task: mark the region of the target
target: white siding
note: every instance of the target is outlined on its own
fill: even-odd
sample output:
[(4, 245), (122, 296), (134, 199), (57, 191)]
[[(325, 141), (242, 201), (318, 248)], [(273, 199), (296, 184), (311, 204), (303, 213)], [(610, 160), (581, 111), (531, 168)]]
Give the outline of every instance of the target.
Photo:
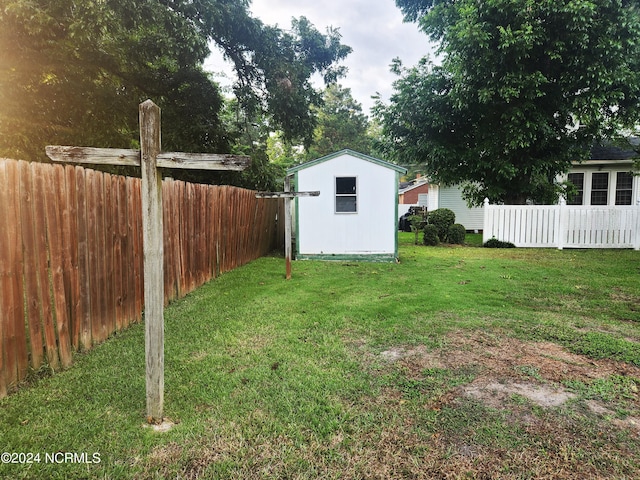
[(463, 225), (468, 230), (482, 230), (484, 221), (483, 209), (480, 207), (469, 208), (462, 196), (462, 189), (456, 185), (449, 187), (439, 187), (439, 197), (438, 208), (447, 208), (453, 211), (456, 217), (455, 222)]
[[(296, 191), (320, 191), (320, 197), (301, 197), (297, 199), (297, 216), (298, 254), (303, 255), (394, 254), (396, 246), (397, 176), (394, 170), (345, 154), (298, 171)], [(357, 213), (335, 213), (335, 177), (357, 177)]]
[(438, 208), (439, 194), (439, 186), (435, 184), (430, 184), (429, 188), (430, 194), (428, 200), (429, 200), (428, 205), (428, 211), (430, 211), (434, 210)]

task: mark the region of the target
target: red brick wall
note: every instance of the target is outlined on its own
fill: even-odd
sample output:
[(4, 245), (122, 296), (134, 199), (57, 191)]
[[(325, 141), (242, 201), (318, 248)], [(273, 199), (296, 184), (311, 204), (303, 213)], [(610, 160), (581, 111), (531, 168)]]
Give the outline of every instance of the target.
[(404, 193), (402, 203), (405, 204), (418, 204), (418, 194), (424, 194), (428, 193), (428, 184), (425, 184), (410, 190)]

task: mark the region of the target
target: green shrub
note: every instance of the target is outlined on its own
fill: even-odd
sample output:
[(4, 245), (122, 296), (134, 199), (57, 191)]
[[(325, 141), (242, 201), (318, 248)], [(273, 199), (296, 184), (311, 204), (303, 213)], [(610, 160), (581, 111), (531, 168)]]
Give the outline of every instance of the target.
[(423, 241), (424, 245), (432, 246), (436, 246), (440, 243), (440, 239), (439, 239), (436, 226), (432, 224), (427, 224), (424, 228)]
[(455, 214), (452, 210), (445, 208), (440, 208), (428, 213), (427, 223), (436, 226), (438, 238), (442, 241), (446, 241), (449, 229), (455, 222)]
[(514, 244), (510, 242), (501, 241), (496, 239), (497, 238), (493, 238), (485, 242), (483, 246), (487, 248), (515, 248)]
[(464, 244), (466, 234), (466, 230), (464, 226), (460, 224), (454, 224), (450, 226), (447, 235), (447, 239), (448, 243), (455, 244), (460, 244), (460, 245)]

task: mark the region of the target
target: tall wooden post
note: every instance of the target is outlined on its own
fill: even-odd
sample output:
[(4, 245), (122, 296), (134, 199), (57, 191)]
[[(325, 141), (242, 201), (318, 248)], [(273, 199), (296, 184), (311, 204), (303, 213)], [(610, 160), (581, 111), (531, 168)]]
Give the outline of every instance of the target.
[[(291, 208), (291, 197), (287, 194), (284, 199), (285, 225), (285, 247), (286, 269), (286, 278), (287, 280), (291, 279), (292, 244), (292, 231)], [(290, 193), (291, 181), (291, 177), (287, 174), (284, 181), (284, 194)]]
[(157, 157), (161, 150), (160, 121), (160, 108), (148, 99), (139, 106), (140, 137), (141, 145), (141, 171), (143, 239), (144, 302), (146, 370), (146, 392), (147, 414), (148, 422), (161, 422), (163, 413), (164, 389), (164, 318), (163, 313), (164, 301), (162, 185), (162, 179), (157, 166)]

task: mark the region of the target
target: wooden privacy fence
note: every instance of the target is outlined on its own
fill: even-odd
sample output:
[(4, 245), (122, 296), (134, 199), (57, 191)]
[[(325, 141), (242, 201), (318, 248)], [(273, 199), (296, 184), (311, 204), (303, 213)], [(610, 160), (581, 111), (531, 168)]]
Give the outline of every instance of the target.
[[(0, 399), (25, 377), (30, 369), (37, 370), (46, 365), (55, 370), (70, 365), (73, 351), (88, 349), (142, 317), (143, 301), (141, 199), (140, 179), (113, 175), (79, 167), (0, 159)], [(284, 226), (275, 220), (283, 216), (282, 201), (270, 199), (257, 199), (254, 192), (236, 187), (193, 184), (165, 179), (162, 186), (164, 201), (164, 267), (165, 303), (188, 293), (214, 277), (259, 257), (281, 245)]]
[(570, 206), (562, 199), (558, 205), (519, 205), (515, 206), (491, 205), (485, 199), (484, 208), (484, 219), (483, 242), (493, 238), (510, 242), (519, 247), (591, 248), (627, 248), (640, 249), (640, 205), (630, 206)]

